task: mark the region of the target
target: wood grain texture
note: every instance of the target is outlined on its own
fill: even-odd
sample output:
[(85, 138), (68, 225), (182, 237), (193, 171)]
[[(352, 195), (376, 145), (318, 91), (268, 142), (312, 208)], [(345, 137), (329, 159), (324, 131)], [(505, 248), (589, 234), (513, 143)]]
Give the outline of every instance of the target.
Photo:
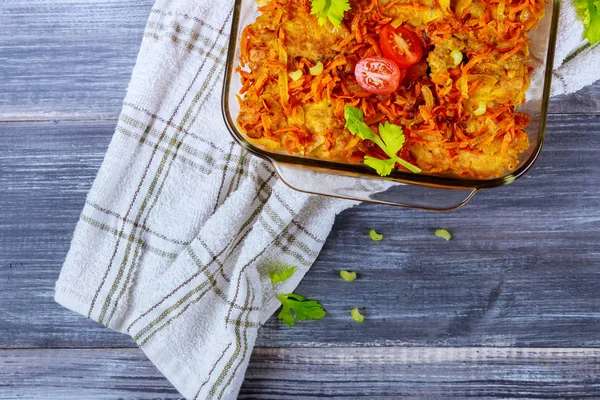
[[(600, 387), (600, 349), (450, 348), (446, 349), (416, 348), (341, 348), (334, 352), (327, 349), (267, 349), (255, 348), (239, 398), (269, 400), (333, 398), (419, 399), (508, 398), (596, 398)], [(107, 349), (103, 350), (49, 350), (7, 351), (0, 352), (0, 399), (41, 398), (52, 400), (73, 400), (85, 399), (104, 400), (121, 398), (150, 399), (180, 399), (179, 395), (138, 349)]]
[(39, 0), (12, 0), (0, 2), (0, 116), (0, 120), (56, 120), (117, 118), (142, 38), (142, 33), (154, 0), (123, 1), (119, 0), (61, 0), (57, 1)]
[[(0, 120), (80, 120), (117, 119), (141, 40), (144, 27), (154, 0), (138, 0), (134, 1), (108, 0), (87, 1), (83, 0), (12, 0), (0, 2), (0, 79)], [(600, 113), (600, 82), (571, 96), (561, 96), (552, 100), (551, 113)]]
[[(600, 165), (597, 161), (600, 138), (600, 115), (555, 115), (550, 118), (548, 141), (540, 160), (529, 175), (509, 187), (484, 191), (460, 211), (442, 214), (365, 204), (347, 211), (340, 216), (321, 255), (298, 289), (298, 293), (321, 300), (329, 313), (326, 319), (289, 328), (272, 319), (264, 327), (257, 343), (261, 346), (519, 346), (600, 347), (599, 321), (600, 281)], [(89, 347), (132, 347), (130, 339), (109, 331), (54, 304), (52, 300), (53, 285), (66, 254), (77, 217), (114, 129), (113, 122), (86, 123), (0, 123), (5, 149), (0, 155), (0, 225), (3, 235), (0, 257), (0, 348)], [(363, 307), (368, 323), (354, 325), (348, 313), (352, 307)], [(340, 269), (358, 270), (361, 279), (347, 284), (337, 276)], [(437, 227), (446, 227), (455, 235), (450, 243), (432, 236)], [(385, 241), (373, 244), (366, 235), (372, 227), (385, 234)]]
[[(447, 215), (365, 204), (342, 213), (318, 260), (297, 291), (321, 300), (329, 313), (325, 319), (288, 328), (272, 318), (261, 331), (240, 399), (386, 398), (600, 398), (600, 293), (600, 163), (600, 82), (572, 95), (552, 99), (547, 148), (532, 173), (509, 187), (482, 192), (467, 207)], [(13, 0), (0, 2), (0, 122), (0, 140), (0, 399), (180, 399), (177, 393), (129, 339), (59, 307), (52, 301), (53, 287), (67, 251), (74, 226), (111, 137), (140, 44), (145, 23), (154, 0)], [(337, 276), (340, 268), (359, 271), (359, 279), (349, 285)], [(350, 319), (349, 310), (356, 306), (363, 308), (367, 321), (359, 326)], [(455, 238), (447, 243), (431, 235), (438, 227), (450, 228)], [(383, 243), (372, 243), (366, 235), (372, 227), (386, 234)]]

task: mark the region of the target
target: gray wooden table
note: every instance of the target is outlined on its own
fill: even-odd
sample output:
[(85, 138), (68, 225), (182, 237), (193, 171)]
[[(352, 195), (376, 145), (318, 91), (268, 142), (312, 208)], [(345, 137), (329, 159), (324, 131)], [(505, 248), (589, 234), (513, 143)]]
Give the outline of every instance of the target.
[[(321, 255), (298, 292), (321, 300), (328, 312), (327, 318), (289, 328), (272, 319), (261, 331), (240, 398), (305, 399), (324, 397), (373, 398), (600, 398), (600, 87), (600, 83), (571, 96), (553, 99), (547, 143), (541, 159), (529, 175), (509, 187), (482, 192), (465, 208), (447, 215), (365, 204), (341, 214)], [(53, 288), (84, 200), (113, 132), (152, 0), (12, 0), (0, 2), (0, 398), (99, 399), (175, 399), (180, 397), (128, 337), (107, 330), (54, 304)], [(346, 285), (336, 274), (342, 268), (360, 271), (360, 280)], [(361, 326), (352, 322), (347, 312), (354, 306), (364, 307), (367, 320)], [(455, 239), (448, 243), (432, 236), (438, 226), (452, 230)], [(385, 234), (384, 242), (372, 243), (366, 234), (372, 227)]]

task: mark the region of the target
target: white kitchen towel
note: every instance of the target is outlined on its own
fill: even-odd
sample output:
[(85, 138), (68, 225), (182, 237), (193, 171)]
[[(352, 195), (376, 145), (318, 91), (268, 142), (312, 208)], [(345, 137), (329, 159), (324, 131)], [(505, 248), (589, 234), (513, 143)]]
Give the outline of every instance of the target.
[[(129, 334), (165, 376), (187, 399), (236, 398), (259, 328), (279, 306), (274, 293), (291, 293), (317, 256), (331, 228), (336, 214), (355, 203), (294, 192), (277, 179), (271, 165), (246, 153), (230, 139), (221, 116), (220, 99), (233, 0), (158, 0), (151, 12), (137, 62), (113, 140), (87, 199), (56, 288), (55, 301), (112, 329)], [(584, 50), (563, 66), (600, 74), (600, 68), (588, 68), (600, 61), (597, 50)], [(299, 271), (288, 281), (272, 286), (268, 276), (270, 270), (296, 265)], [(599, 76), (563, 74), (567, 84), (559, 92), (576, 90)], [(560, 36), (559, 53), (565, 57), (575, 50), (570, 34)], [(560, 21), (565, 28), (578, 22)]]
[[(232, 1), (184, 0), (159, 0), (151, 11), (138, 59), (114, 136), (102, 166), (89, 194), (56, 288), (55, 298), (57, 302), (110, 328), (130, 335), (158, 368), (187, 399), (235, 398), (241, 385), (258, 329), (279, 306), (274, 293), (291, 293), (322, 249), (337, 213), (355, 203), (294, 192), (278, 179), (270, 164), (252, 156), (233, 143), (221, 116), (220, 99), (228, 37), (232, 15)], [(272, 286), (268, 271), (297, 265), (297, 271), (290, 280)]]

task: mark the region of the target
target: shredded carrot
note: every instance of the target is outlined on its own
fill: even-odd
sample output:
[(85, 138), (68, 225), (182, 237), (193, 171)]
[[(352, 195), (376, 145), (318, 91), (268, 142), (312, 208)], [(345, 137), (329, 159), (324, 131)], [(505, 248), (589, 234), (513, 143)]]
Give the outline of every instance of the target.
[(352, 21), (351, 27), (357, 43), (362, 43), (363, 41), (363, 37), (361, 31), (361, 15), (357, 13)]
[(327, 67), (325, 72), (329, 72), (339, 67), (344, 66), (347, 64), (347, 60), (344, 56), (340, 56), (332, 61)]
[(362, 12), (366, 14), (372, 13), (371, 12), (376, 6), (377, 8), (378, 2), (378, 0), (372, 0), (370, 5), (365, 9)]
[(504, 61), (507, 60), (515, 54), (521, 49), (522, 44), (520, 43), (519, 43), (511, 50), (503, 54), (500, 58), (500, 60)]

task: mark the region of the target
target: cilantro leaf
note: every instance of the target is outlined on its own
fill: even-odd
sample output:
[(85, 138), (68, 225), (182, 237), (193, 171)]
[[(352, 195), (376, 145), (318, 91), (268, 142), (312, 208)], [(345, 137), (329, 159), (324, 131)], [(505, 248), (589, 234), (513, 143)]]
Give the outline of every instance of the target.
[(282, 303), (282, 310), (278, 315), (278, 319), (282, 320), (283, 323), (289, 326), (295, 325), (295, 320), (315, 320), (323, 318), (326, 314), (319, 302), (315, 300), (308, 300), (300, 295), (291, 293), (289, 294), (281, 294), (277, 295), (277, 299)]
[(384, 150), (388, 156), (392, 157), (396, 156), (396, 154), (403, 146), (405, 142), (405, 138), (402, 127), (387, 122), (384, 124), (379, 124), (379, 133), (381, 137), (385, 144)]
[(357, 108), (349, 106), (344, 106), (344, 114), (346, 121), (345, 127), (353, 134), (358, 136), (364, 140), (370, 140), (377, 143), (379, 146), (384, 145), (380, 138), (363, 122), (363, 114), (361, 110)]
[(418, 167), (408, 162), (401, 158), (397, 157), (396, 156), (396, 161), (410, 171), (417, 174), (422, 172), (422, 170)]
[(292, 267), (286, 269), (280, 272), (274, 271), (269, 272), (269, 274), (272, 284), (285, 281), (292, 277), (297, 267), (296, 266), (292, 266)]
[(584, 28), (584, 35), (592, 45), (600, 41), (600, 0), (575, 0), (574, 2), (578, 15), (583, 22)]
[(345, 106), (344, 110), (344, 114), (346, 121), (346, 128), (353, 134), (364, 140), (369, 140), (377, 144), (390, 158), (386, 160), (365, 156), (364, 161), (365, 164), (375, 169), (380, 176), (386, 176), (390, 175), (396, 163), (399, 163), (412, 172), (416, 173), (420, 173), (421, 169), (397, 156), (397, 152), (401, 150), (406, 140), (402, 127), (387, 122), (379, 125), (379, 136), (374, 133), (363, 121), (364, 116), (361, 110), (350, 106)]
[(351, 8), (348, 0), (311, 0), (312, 5), (311, 10), (311, 14), (316, 15), (320, 25), (324, 25), (328, 19), (333, 24), (335, 28), (340, 28), (343, 17), (345, 12), (350, 10)]
[(365, 164), (376, 170), (377, 173), (381, 176), (386, 176), (390, 175), (396, 163), (396, 159), (392, 158), (387, 160), (380, 159), (369, 156), (364, 156), (364, 164)]

